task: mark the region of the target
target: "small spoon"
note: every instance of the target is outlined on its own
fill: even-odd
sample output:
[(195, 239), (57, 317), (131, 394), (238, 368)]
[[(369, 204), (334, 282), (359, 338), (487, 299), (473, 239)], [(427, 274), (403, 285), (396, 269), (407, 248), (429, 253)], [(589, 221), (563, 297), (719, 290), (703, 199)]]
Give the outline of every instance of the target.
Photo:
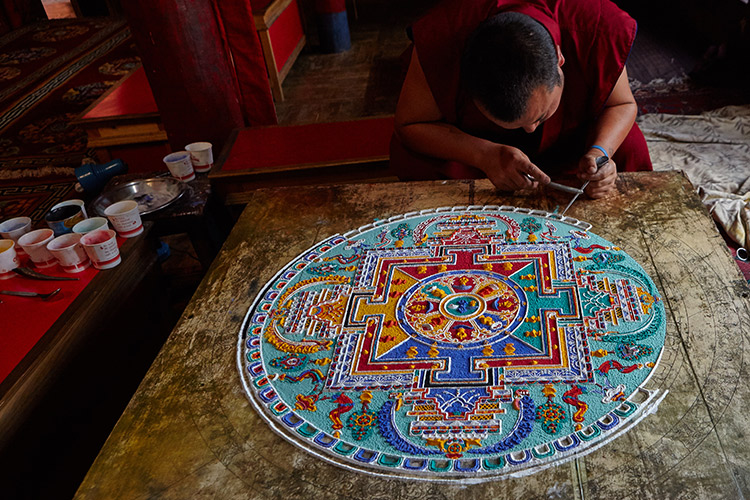
[(48, 293), (42, 293), (19, 291), (10, 291), (0, 290), (0, 294), (19, 296), (26, 297), (38, 297), (46, 300), (54, 296), (60, 292), (62, 288), (60, 288)]

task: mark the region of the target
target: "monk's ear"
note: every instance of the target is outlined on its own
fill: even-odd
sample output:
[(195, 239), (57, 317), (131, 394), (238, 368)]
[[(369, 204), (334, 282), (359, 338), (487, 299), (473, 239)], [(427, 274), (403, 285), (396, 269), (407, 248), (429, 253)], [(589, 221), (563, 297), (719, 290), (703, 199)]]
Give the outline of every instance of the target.
[(565, 59), (563, 55), (562, 54), (561, 49), (559, 45), (555, 45), (558, 59), (558, 63), (559, 67), (562, 67), (565, 61)]

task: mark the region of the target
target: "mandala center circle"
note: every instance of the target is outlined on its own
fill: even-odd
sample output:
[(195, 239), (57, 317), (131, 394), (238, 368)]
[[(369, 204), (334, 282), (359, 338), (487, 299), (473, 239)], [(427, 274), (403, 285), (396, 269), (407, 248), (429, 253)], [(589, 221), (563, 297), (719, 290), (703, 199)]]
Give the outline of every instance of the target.
[(483, 299), (477, 295), (466, 293), (457, 293), (445, 297), (441, 302), (439, 308), (440, 312), (446, 317), (457, 320), (469, 320), (477, 317), (485, 310), (486, 305)]
[(516, 328), (522, 320), (526, 310), (525, 305), (514, 288), (519, 288), (512, 281), (495, 274), (481, 271), (471, 272), (450, 272), (437, 275), (411, 289), (402, 299), (398, 317), (405, 331), (410, 332), (418, 339), (432, 343), (444, 343), (445, 347), (456, 346), (466, 347), (476, 343), (488, 341), (499, 335), (504, 335)]

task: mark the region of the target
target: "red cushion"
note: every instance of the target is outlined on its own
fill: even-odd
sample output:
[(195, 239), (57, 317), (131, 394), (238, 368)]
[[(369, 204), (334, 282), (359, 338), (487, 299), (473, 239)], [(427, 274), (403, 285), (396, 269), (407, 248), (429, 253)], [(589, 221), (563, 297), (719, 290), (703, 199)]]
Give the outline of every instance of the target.
[(288, 126), (253, 127), (240, 130), (227, 158), (222, 167), (222, 172), (255, 169), (278, 169), (308, 165), (333, 165), (388, 158), (390, 139), (394, 129), (393, 116), (372, 118), (351, 121)]

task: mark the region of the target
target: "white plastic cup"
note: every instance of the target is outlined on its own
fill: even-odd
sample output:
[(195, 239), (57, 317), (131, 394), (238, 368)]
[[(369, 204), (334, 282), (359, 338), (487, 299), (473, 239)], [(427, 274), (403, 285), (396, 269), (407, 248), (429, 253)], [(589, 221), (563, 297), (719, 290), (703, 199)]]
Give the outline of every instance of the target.
[(135, 237), (143, 232), (143, 227), (139, 211), (137, 202), (133, 200), (125, 200), (112, 204), (105, 209), (105, 214), (118, 234), (125, 238)]
[[(31, 231), (32, 223), (32, 218), (22, 216), (9, 219), (1, 223), (0, 224), (0, 236), (4, 239), (10, 239), (17, 243), (20, 237)], [(19, 257), (26, 256), (26, 253), (21, 246), (17, 244), (16, 247), (16, 252)]]
[(64, 206), (75, 205), (80, 207), (84, 218), (88, 218), (88, 216), (85, 208), (85, 204), (83, 200), (79, 199), (72, 199), (70, 200), (66, 200), (58, 203), (53, 206), (51, 210)]
[(18, 243), (21, 245), (37, 268), (42, 269), (52, 267), (56, 264), (56, 260), (46, 247), (49, 242), (54, 238), (54, 233), (52, 229), (38, 229), (25, 234), (19, 238)]
[(181, 151), (171, 153), (163, 158), (164, 161), (173, 177), (185, 182), (191, 181), (195, 179), (195, 175), (191, 155), (188, 151)]
[(47, 244), (47, 248), (56, 259), (65, 272), (70, 273), (76, 273), (84, 270), (90, 267), (90, 261), (84, 249), (80, 243), (82, 235), (74, 233), (68, 233), (57, 237)]
[(89, 258), (96, 269), (108, 269), (117, 266), (121, 261), (119, 250), (116, 239), (116, 231), (109, 229), (100, 229), (86, 234), (81, 237), (80, 242)]
[(84, 220), (76, 224), (73, 228), (73, 233), (82, 235), (95, 230), (102, 229), (108, 229), (109, 227), (108, 220), (103, 217), (93, 217)]
[(14, 276), (13, 270), (21, 265), (20, 264), (15, 248), (15, 242), (10, 239), (0, 239), (0, 280), (8, 279)]
[(191, 160), (195, 171), (199, 173), (205, 173), (210, 171), (213, 166), (212, 144), (208, 142), (195, 142), (185, 146), (185, 150), (191, 153)]

